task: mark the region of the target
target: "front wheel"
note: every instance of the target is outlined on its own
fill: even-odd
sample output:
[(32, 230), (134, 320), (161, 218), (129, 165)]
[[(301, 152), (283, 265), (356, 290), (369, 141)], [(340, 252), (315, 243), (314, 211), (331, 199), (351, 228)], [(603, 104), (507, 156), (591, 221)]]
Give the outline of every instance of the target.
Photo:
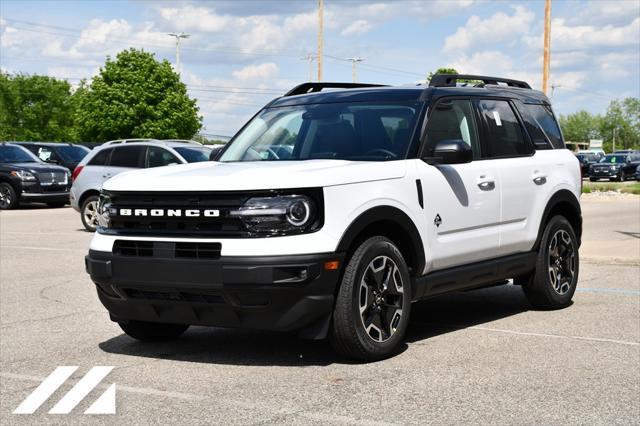
[(364, 361), (373, 361), (385, 358), (392, 354), (402, 340), (407, 327), (411, 306), (411, 285), (408, 267), (401, 253), (391, 240), (381, 236), (375, 236), (364, 241), (356, 250), (347, 263), (337, 297), (329, 338), (332, 345), (337, 352), (348, 357)]
[(81, 207), (81, 217), (82, 223), (86, 230), (90, 232), (95, 232), (98, 224), (98, 207), (99, 197), (96, 195), (92, 195), (87, 198), (83, 203)]
[(575, 233), (570, 223), (562, 216), (554, 216), (548, 223), (545, 228), (538, 252), (535, 271), (523, 281), (523, 290), (528, 300), (534, 308), (547, 310), (563, 308), (569, 306), (577, 285), (579, 270), (579, 260), (577, 240)]
[(121, 329), (129, 336), (138, 340), (145, 341), (160, 341), (171, 340), (177, 338), (185, 332), (189, 327), (189, 325), (177, 324), (169, 324), (138, 321), (122, 321), (118, 323)]
[(9, 183), (3, 182), (0, 185), (0, 209), (5, 210), (12, 209), (16, 207), (18, 203), (16, 193), (13, 187)]
[(626, 175), (624, 171), (621, 171), (619, 181), (622, 182), (626, 181)]

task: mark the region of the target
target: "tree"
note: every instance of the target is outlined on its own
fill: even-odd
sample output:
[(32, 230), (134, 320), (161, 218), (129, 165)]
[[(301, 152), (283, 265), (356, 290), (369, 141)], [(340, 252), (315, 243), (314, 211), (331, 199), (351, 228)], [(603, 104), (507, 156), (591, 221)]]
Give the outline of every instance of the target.
[(459, 74), (457, 70), (454, 68), (450, 68), (442, 67), (444, 68), (439, 68), (434, 72), (430, 72), (427, 78), (427, 80), (431, 80), (432, 76), (436, 74)]
[(198, 115), (196, 101), (189, 98), (186, 87), (168, 61), (157, 62), (153, 54), (143, 50), (129, 49), (119, 53), (114, 61), (108, 56), (104, 66), (88, 87), (79, 90), (77, 116), (80, 134), (84, 140), (100, 142), (121, 138), (138, 138), (189, 139), (202, 127), (202, 117)]
[(607, 143), (612, 145), (615, 132), (615, 149), (621, 149), (640, 148), (640, 99), (636, 98), (626, 98), (621, 100), (613, 100), (610, 104), (605, 115), (601, 120), (600, 131)]
[(584, 109), (566, 116), (560, 114), (559, 123), (565, 140), (573, 142), (587, 142), (591, 139), (597, 139), (601, 138), (600, 129), (602, 118), (600, 115), (593, 115)]
[(70, 84), (66, 81), (44, 76), (32, 76), (20, 74), (13, 76), (0, 72), (0, 139), (5, 140), (30, 141), (78, 141), (78, 136), (74, 121), (74, 111), (75, 107)]

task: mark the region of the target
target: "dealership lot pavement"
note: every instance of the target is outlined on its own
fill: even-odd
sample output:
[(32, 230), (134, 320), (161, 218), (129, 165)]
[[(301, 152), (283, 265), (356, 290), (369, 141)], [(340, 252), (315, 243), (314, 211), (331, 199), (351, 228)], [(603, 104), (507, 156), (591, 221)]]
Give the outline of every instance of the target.
[[(366, 365), (350, 364), (336, 357), (323, 342), (301, 341), (292, 336), (263, 332), (192, 328), (177, 342), (144, 345), (125, 336), (108, 317), (98, 300), (82, 263), (91, 235), (81, 230), (80, 217), (70, 208), (58, 209), (31, 208), (0, 212), (0, 424), (60, 423), (149, 424), (269, 423), (340, 424), (451, 424), (470, 421), (483, 424), (640, 423), (640, 197), (589, 196), (583, 199), (585, 227), (579, 287), (572, 306), (562, 311), (544, 312), (530, 311), (519, 287), (503, 286), (446, 296), (415, 304), (405, 349), (393, 359)], [(93, 390), (69, 416), (45, 414), (73, 384), (95, 365), (116, 366), (100, 388)], [(60, 365), (79, 365), (73, 377), (33, 415), (15, 415), (11, 413), (47, 375)], [(117, 387), (117, 416), (81, 414), (113, 381)]]

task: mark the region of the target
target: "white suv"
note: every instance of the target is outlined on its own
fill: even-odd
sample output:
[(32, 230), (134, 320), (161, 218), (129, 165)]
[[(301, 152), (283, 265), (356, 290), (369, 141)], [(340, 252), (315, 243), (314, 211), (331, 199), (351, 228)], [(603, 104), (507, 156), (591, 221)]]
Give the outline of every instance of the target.
[(108, 142), (95, 149), (84, 157), (74, 170), (72, 176), (73, 183), (70, 198), (72, 207), (81, 214), (81, 220), (86, 230), (91, 232), (95, 231), (97, 224), (97, 207), (99, 194), (103, 184), (106, 180), (120, 173), (137, 169), (205, 161), (210, 160), (211, 148), (203, 146), (197, 142), (182, 140), (125, 139)]
[[(214, 162), (141, 171), (118, 176), (104, 183), (99, 206), (99, 225), (85, 263), (104, 306), (127, 334), (142, 341), (176, 338), (191, 325), (200, 325), (293, 331), (306, 338), (327, 338), (340, 353), (361, 360), (378, 360), (393, 354), (407, 327), (413, 302), (447, 292), (494, 285), (513, 279), (536, 309), (556, 309), (568, 306), (576, 288), (579, 269), (578, 251), (582, 226), (580, 203), (581, 180), (578, 160), (565, 146), (547, 98), (524, 82), (482, 76), (436, 75), (427, 87), (365, 87), (351, 84), (306, 83), (270, 103), (242, 128)], [(458, 78), (480, 82), (474, 86), (458, 86)]]

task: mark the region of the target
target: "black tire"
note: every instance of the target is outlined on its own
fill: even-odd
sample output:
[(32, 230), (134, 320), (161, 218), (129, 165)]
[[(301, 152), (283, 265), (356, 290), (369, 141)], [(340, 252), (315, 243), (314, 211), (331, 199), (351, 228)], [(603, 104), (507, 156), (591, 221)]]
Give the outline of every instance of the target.
[[(522, 287), (529, 302), (535, 309), (547, 310), (560, 309), (569, 306), (576, 289), (579, 273), (579, 260), (577, 240), (574, 229), (564, 216), (554, 216), (547, 224), (543, 233), (538, 253), (535, 272), (529, 276), (521, 280)], [(555, 245), (552, 239), (556, 238)]]
[(0, 210), (7, 210), (12, 209), (18, 206), (18, 201), (16, 193), (13, 187), (9, 183), (5, 182), (0, 182)]
[(623, 182), (627, 180), (626, 175), (624, 171), (621, 171), (619, 179), (620, 182)]
[(94, 210), (96, 215), (97, 215), (97, 208), (99, 197), (96, 195), (91, 195), (85, 199), (81, 207), (81, 217), (82, 223), (85, 229), (89, 232), (95, 232), (97, 225), (97, 216), (96, 216), (94, 217), (92, 213)]
[(592, 182), (596, 182), (598, 180), (595, 178), (591, 177), (588, 179)]
[(182, 335), (189, 327), (190, 325), (157, 323), (131, 320), (132, 321), (123, 321), (118, 323), (121, 329), (129, 336), (135, 339), (143, 341), (163, 341), (175, 339)]
[[(329, 335), (330, 343), (337, 352), (347, 357), (363, 361), (373, 361), (383, 359), (393, 354), (402, 340), (408, 324), (411, 306), (411, 283), (408, 267), (401, 253), (391, 240), (381, 236), (375, 236), (364, 241), (355, 251), (348, 261), (338, 292)], [(366, 306), (361, 311), (361, 305)], [(368, 325), (365, 329), (365, 321)]]
[(61, 208), (65, 206), (67, 204), (64, 202), (56, 202), (52, 203), (47, 203), (47, 206), (51, 208)]

